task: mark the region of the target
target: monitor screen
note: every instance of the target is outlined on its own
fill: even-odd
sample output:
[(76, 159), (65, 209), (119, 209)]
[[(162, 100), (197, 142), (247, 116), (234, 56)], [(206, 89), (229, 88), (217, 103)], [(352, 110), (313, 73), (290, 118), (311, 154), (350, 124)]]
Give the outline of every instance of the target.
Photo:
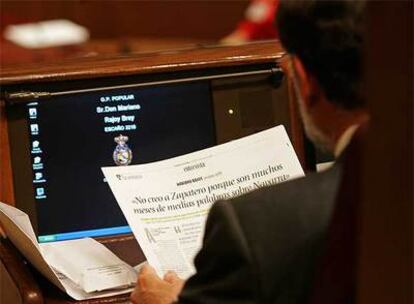
[(33, 176), (33, 189), (39, 242), (45, 242), (87, 237), (91, 237), (129, 233), (130, 229), (101, 171), (101, 167), (107, 166), (141, 164), (161, 160), (213, 146), (216, 142), (213, 110), (209, 81), (131, 89), (122, 89), (64, 95), (26, 104), (29, 151)]

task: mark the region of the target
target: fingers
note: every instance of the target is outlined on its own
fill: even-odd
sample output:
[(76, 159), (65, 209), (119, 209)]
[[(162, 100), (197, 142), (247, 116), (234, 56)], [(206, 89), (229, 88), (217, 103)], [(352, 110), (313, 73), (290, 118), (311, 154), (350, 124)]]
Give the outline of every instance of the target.
[(148, 264), (147, 264), (142, 267), (140, 272), (138, 278), (137, 284), (140, 290), (146, 290), (150, 289), (154, 287), (160, 282), (162, 281), (158, 276), (154, 268), (152, 267)]
[(172, 271), (168, 271), (164, 276), (164, 281), (168, 283), (171, 287), (174, 292), (174, 294), (177, 298), (178, 295), (181, 291), (184, 285), (185, 281), (178, 277), (178, 276), (176, 273)]
[(142, 267), (137, 280), (137, 285), (140, 290), (147, 290), (152, 288), (163, 282), (171, 284), (175, 286), (182, 286), (184, 282), (183, 280), (179, 278), (177, 274), (173, 271), (169, 271), (164, 275), (163, 280), (160, 279), (155, 270), (155, 269), (148, 264), (147, 264)]
[(136, 287), (133, 292), (132, 292), (130, 296), (130, 300), (132, 304), (138, 304), (139, 302), (138, 303), (139, 299), (139, 292)]
[[(158, 277), (158, 276), (154, 268), (148, 264), (144, 264), (140, 271), (140, 276), (154, 276)], [(172, 283), (178, 280), (181, 280), (178, 276), (174, 271), (167, 271), (165, 274), (163, 280)]]
[(178, 297), (178, 295), (182, 288), (184, 282), (173, 272), (167, 272), (164, 277), (164, 280), (158, 276), (154, 268), (149, 265), (144, 265), (141, 269), (138, 278), (137, 285), (130, 297), (132, 303), (137, 304), (173, 303)]
[(148, 264), (144, 264), (141, 269), (140, 271), (140, 275), (156, 275), (155, 269), (151, 266)]
[(164, 276), (164, 280), (170, 283), (173, 283), (180, 279), (177, 274), (173, 271), (169, 271), (167, 272), (166, 272)]

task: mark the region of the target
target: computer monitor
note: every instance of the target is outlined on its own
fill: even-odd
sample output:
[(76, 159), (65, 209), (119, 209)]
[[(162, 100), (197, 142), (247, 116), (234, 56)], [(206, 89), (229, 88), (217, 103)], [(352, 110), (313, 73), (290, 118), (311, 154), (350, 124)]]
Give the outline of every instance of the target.
[(111, 236), (131, 232), (101, 171), (101, 167), (108, 166), (141, 164), (169, 158), (199, 150), (239, 138), (281, 124), (291, 133), (290, 114), (286, 83), (276, 74), (263, 73), (264, 66), (257, 65), (217, 69), (160, 74), (37, 83), (12, 86), (7, 88), (7, 92), (49, 92), (44, 96), (34, 100), (20, 100), (6, 99), (6, 106), (15, 202), (16, 207), (28, 213), (40, 243), (87, 237)]
[[(187, 83), (162, 85), (128, 89), (115, 89), (104, 91), (62, 95), (39, 101), (16, 105), (8, 107), (9, 116), (22, 122), (16, 124), (21, 127), (12, 126), (11, 137), (12, 152), (19, 154), (13, 156), (16, 199), (25, 200), (35, 217), (36, 227), (39, 242), (59, 241), (84, 237), (95, 237), (128, 233), (131, 231), (101, 171), (101, 167), (106, 166), (141, 164), (169, 158), (213, 146), (216, 142), (213, 108), (209, 81), (199, 81)], [(28, 179), (29, 174), (30, 185), (24, 184)]]

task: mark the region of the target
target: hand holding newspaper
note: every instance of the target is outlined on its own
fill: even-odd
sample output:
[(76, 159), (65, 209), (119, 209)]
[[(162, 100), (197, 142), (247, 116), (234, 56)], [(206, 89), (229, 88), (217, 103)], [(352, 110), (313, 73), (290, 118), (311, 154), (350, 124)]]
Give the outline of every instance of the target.
[(119, 205), (125, 216), (149, 263), (154, 267), (161, 277), (167, 270), (174, 270), (182, 279), (186, 279), (195, 272), (193, 259), (201, 247), (206, 217), (211, 206), (215, 201), (229, 199), (263, 187), (282, 182), (304, 175), (303, 171), (283, 126), (280, 126), (237, 140), (221, 145), (170, 159), (149, 164), (121, 167), (107, 167), (102, 169)]

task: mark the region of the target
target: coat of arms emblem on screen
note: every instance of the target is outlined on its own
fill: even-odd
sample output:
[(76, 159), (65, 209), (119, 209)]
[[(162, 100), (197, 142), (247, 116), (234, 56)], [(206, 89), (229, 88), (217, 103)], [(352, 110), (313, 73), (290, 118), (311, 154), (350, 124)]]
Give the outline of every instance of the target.
[(130, 164), (132, 160), (133, 155), (131, 150), (127, 144), (125, 143), (129, 140), (128, 136), (125, 136), (121, 134), (120, 135), (114, 138), (114, 140), (117, 144), (117, 145), (114, 150), (113, 155), (113, 159), (116, 165), (121, 166), (125, 166)]

